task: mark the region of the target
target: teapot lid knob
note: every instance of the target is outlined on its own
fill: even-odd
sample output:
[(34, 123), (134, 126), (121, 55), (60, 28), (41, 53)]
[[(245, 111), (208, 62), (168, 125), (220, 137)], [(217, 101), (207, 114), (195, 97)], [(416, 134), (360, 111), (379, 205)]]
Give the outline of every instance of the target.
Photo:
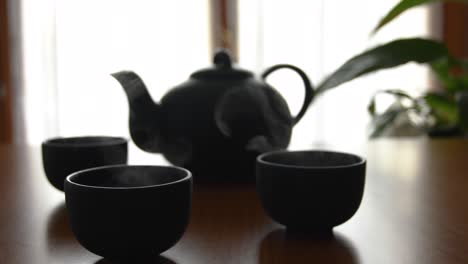
[(221, 49), (217, 51), (214, 57), (213, 61), (217, 68), (231, 68), (232, 64), (231, 57), (228, 51), (224, 49)]
[(224, 49), (219, 49), (215, 54), (213, 59), (214, 67), (199, 70), (190, 75), (190, 77), (195, 79), (207, 81), (214, 80), (242, 80), (246, 78), (252, 78), (253, 74), (250, 72), (236, 67), (235, 64), (233, 65), (231, 57), (228, 51)]

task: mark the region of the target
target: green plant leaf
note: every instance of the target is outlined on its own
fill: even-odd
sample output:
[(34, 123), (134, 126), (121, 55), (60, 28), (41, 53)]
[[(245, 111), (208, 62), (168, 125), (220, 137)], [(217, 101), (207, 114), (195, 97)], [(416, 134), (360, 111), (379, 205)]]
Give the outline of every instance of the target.
[(450, 73), (450, 62), (449, 58), (442, 58), (431, 63), (431, 68), (443, 86), (447, 91), (452, 92), (456, 90), (456, 83), (453, 77)]
[(447, 125), (445, 124), (453, 125), (458, 123), (458, 107), (456, 101), (449, 97), (443, 94), (427, 93), (423, 98), (427, 104), (428, 104), (436, 118), (436, 125)]
[(371, 100), (369, 104), (367, 109), (370, 115), (373, 117), (376, 115), (376, 104), (375, 95)]
[(433, 61), (448, 55), (448, 50), (444, 44), (433, 40), (417, 38), (411, 38), (409, 39), (399, 39), (368, 50), (352, 58), (346, 62), (339, 68), (325, 79), (322, 83), (318, 85), (316, 90), (317, 94), (356, 78), (365, 74), (383, 69), (395, 67), (410, 62), (425, 63)]
[(383, 114), (377, 115), (372, 118), (371, 129), (370, 127), (369, 137), (372, 138), (376, 138), (381, 136), (385, 130), (389, 128), (390, 126), (394, 124), (394, 122), (400, 114), (402, 114), (409, 110), (408, 108), (404, 108), (396, 104), (391, 107), (384, 112)]
[(436, 2), (457, 2), (468, 3), (468, 0), (402, 0), (393, 7), (379, 22), (372, 32), (372, 34), (374, 34), (380, 29), (400, 15), (409, 9), (425, 4)]
[(399, 89), (389, 89), (385, 90), (378, 91), (379, 95), (380, 94), (384, 93), (393, 95), (397, 97), (406, 98), (412, 100), (410, 101), (414, 101), (414, 98), (404, 91)]
[(465, 75), (457, 78), (458, 87), (459, 87), (458, 91), (468, 91), (468, 75)]
[(460, 66), (465, 74), (468, 74), (468, 59), (458, 59), (457, 61), (459, 66)]
[(405, 91), (398, 89), (388, 89), (386, 90), (381, 90), (376, 92), (372, 97), (370, 102), (368, 106), (368, 111), (371, 116), (375, 116), (377, 115), (376, 110), (376, 104), (377, 104), (376, 100), (378, 95), (385, 94), (389, 94), (394, 96), (397, 97), (397, 101), (400, 101), (401, 98), (405, 98), (408, 99), (414, 103), (412, 104), (416, 104), (415, 99), (407, 93)]
[[(445, 90), (451, 94), (453, 94), (460, 91), (464, 91), (468, 90), (468, 72), (464, 61), (455, 58), (451, 58), (447, 57), (435, 61), (431, 63), (431, 68), (436, 75), (439, 80), (442, 84)], [(455, 74), (454, 72), (457, 72), (458, 69), (459, 74)]]
[(453, 74), (454, 77), (457, 84), (457, 88), (456, 92), (464, 91), (468, 91), (468, 61), (467, 59), (453, 58), (453, 63), (457, 68), (458, 66), (458, 74)]
[(459, 94), (458, 95), (456, 99), (459, 110), (459, 123), (462, 129), (466, 132), (468, 132), (468, 92), (463, 92)]
[(453, 58), (453, 63), (458, 73), (454, 74), (453, 75), (457, 84), (457, 88), (456, 92), (464, 91), (468, 91), (468, 59)]

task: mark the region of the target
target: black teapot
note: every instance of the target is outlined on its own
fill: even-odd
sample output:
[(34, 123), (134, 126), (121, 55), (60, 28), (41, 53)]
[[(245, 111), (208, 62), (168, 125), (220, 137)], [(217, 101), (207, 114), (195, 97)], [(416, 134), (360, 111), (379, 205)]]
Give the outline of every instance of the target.
[[(128, 98), (130, 114), (130, 134), (135, 144), (144, 151), (163, 154), (168, 161), (175, 165), (184, 167), (192, 171), (196, 182), (254, 181), (255, 158), (260, 154), (269, 151), (287, 148), (290, 141), (292, 128), (304, 115), (314, 96), (313, 88), (306, 74), (295, 66), (284, 64), (276, 65), (269, 68), (258, 78), (248, 71), (233, 67), (229, 54), (221, 49), (214, 57), (214, 67), (197, 71), (190, 76), (189, 80), (173, 88), (161, 100), (159, 104), (154, 102), (140, 77), (132, 71), (124, 71), (112, 74), (122, 85)], [(274, 71), (283, 68), (293, 70), (302, 78), (305, 88), (305, 96), (303, 104), (297, 116), (292, 117), (286, 102), (276, 90), (265, 82), (265, 78)]]

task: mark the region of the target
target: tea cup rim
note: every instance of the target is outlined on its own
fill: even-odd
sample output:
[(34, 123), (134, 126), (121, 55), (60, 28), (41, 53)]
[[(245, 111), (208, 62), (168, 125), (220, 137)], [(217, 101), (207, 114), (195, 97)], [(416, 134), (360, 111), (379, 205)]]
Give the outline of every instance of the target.
[[(134, 165), (120, 164), (118, 165), (109, 165), (90, 168), (78, 171), (71, 174), (66, 177), (65, 181), (72, 185), (85, 188), (92, 189), (115, 190), (124, 190), (145, 189), (159, 187), (174, 185), (181, 182), (189, 180), (192, 178), (192, 173), (188, 170), (184, 168), (176, 166), (171, 166), (149, 165)], [(78, 175), (92, 171), (104, 170), (108, 169), (117, 168), (131, 168), (169, 168), (184, 172), (187, 175), (178, 180), (160, 184), (154, 184), (141, 186), (125, 187), (117, 187), (101, 186), (89, 185), (78, 183), (71, 179), (74, 178)]]
[[(125, 144), (130, 141), (126, 138), (117, 136), (95, 135), (88, 136), (82, 136), (60, 137), (56, 137), (50, 138), (42, 142), (42, 146), (63, 147), (65, 148), (70, 147), (78, 148), (83, 147), (94, 147), (114, 145)], [(101, 139), (104, 141), (90, 142), (86, 142), (78, 143), (76, 142), (73, 143), (65, 141), (74, 140), (82, 140), (85, 139)]]
[[(293, 150), (295, 151), (287, 150), (279, 150), (266, 152), (257, 156), (256, 160), (258, 163), (270, 166), (287, 168), (304, 169), (312, 169), (317, 170), (326, 169), (330, 169), (349, 168), (353, 167), (360, 166), (366, 163), (366, 159), (359, 155), (347, 152), (328, 150), (316, 149), (318, 150)], [(277, 154), (286, 154), (288, 153), (331, 153), (335, 154), (351, 156), (357, 158), (358, 161), (351, 163), (342, 165), (324, 166), (314, 166), (298, 165), (294, 165), (276, 162), (268, 161), (264, 159), (265, 157)]]

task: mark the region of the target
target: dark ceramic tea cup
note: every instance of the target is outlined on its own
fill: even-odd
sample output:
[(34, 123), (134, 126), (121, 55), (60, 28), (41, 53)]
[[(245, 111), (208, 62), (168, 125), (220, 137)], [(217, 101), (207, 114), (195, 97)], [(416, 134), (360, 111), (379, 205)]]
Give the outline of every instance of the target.
[(118, 165), (82, 170), (67, 177), (65, 183), (66, 206), (68, 211), (73, 233), (82, 246), (88, 250), (107, 259), (118, 262), (140, 263), (140, 261), (151, 259), (173, 246), (182, 236), (188, 224), (191, 206), (192, 176), (188, 170), (179, 167), (163, 166), (134, 166)]
[(366, 161), (357, 155), (327, 151), (278, 151), (262, 154), (257, 158), (256, 171), (256, 185), (259, 196), (265, 210), (270, 217), (277, 222), (287, 227), (287, 231), (315, 234), (330, 234), (335, 226), (342, 224), (351, 218), (359, 207), (363, 194), (365, 175)]
[(81, 170), (89, 168), (108, 165), (127, 164), (127, 153), (128, 143), (127, 139), (118, 137), (100, 136), (86, 136), (82, 137), (54, 138), (50, 139), (42, 143), (42, 150), (43, 166), (47, 177), (50, 183), (56, 188), (63, 191), (65, 178), (72, 173)]

